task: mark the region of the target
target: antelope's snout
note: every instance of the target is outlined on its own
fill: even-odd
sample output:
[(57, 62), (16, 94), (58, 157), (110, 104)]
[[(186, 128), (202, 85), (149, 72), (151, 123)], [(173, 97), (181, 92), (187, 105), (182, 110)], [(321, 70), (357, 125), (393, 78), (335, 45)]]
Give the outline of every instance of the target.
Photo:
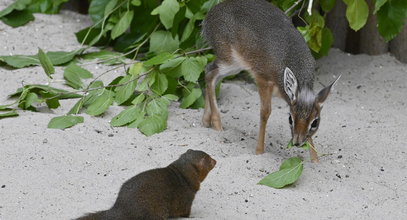
[(293, 139), (292, 141), (294, 146), (298, 147), (303, 145), (306, 141), (306, 139), (305, 135), (294, 135)]
[(292, 141), (293, 145), (298, 147), (303, 145), (306, 142), (307, 138), (307, 133), (308, 133), (307, 129), (307, 125), (305, 121), (299, 120), (295, 125), (293, 130), (292, 131)]

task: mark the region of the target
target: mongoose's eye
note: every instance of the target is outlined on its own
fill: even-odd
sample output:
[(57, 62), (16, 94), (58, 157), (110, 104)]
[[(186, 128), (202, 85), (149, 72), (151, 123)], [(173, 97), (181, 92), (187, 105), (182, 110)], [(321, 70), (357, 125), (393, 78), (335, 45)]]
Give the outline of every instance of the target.
[(318, 118), (314, 119), (314, 120), (311, 124), (311, 130), (315, 130), (318, 126), (319, 122), (319, 119)]
[(293, 125), (293, 121), (291, 115), (289, 115), (289, 123), (291, 127)]

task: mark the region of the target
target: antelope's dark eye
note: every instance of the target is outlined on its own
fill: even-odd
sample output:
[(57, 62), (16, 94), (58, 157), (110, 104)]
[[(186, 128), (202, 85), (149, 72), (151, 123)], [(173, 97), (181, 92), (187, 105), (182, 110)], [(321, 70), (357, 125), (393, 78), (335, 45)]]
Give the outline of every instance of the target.
[(292, 127), (293, 124), (293, 121), (291, 115), (289, 115), (289, 123)]
[(316, 120), (315, 118), (311, 125), (311, 129), (316, 129), (318, 125), (319, 121), (318, 117)]

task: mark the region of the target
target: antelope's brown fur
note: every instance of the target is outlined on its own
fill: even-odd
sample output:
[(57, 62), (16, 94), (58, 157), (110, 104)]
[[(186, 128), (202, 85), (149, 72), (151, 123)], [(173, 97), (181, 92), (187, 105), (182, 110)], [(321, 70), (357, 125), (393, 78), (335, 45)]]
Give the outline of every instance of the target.
[[(214, 91), (216, 83), (224, 77), (245, 70), (249, 71), (254, 77), (259, 91), (261, 105), (259, 134), (256, 153), (260, 154), (264, 152), (264, 142), (266, 126), (271, 110), (271, 95), (277, 95), (284, 99), (289, 105), (291, 114), (295, 123), (292, 129), (293, 137), (297, 138), (299, 142), (303, 142), (306, 135), (310, 140), (312, 134), (308, 131), (310, 123), (319, 116), (321, 100), (327, 97), (320, 97), (313, 92), (315, 61), (303, 38), (286, 15), (281, 10), (264, 0), (226, 0), (213, 8), (209, 11), (203, 23), (203, 29), (202, 33), (207, 42), (212, 46), (217, 58), (213, 63), (208, 64), (206, 71), (205, 109), (203, 117), (203, 126), (212, 127), (217, 130), (222, 130), (220, 115), (218, 110)], [(294, 75), (298, 84), (296, 91), (297, 101), (292, 101), (285, 91), (285, 68), (289, 68)], [(310, 156), (315, 156), (316, 152), (312, 152)], [(328, 92), (323, 94), (329, 94), (330, 86)]]

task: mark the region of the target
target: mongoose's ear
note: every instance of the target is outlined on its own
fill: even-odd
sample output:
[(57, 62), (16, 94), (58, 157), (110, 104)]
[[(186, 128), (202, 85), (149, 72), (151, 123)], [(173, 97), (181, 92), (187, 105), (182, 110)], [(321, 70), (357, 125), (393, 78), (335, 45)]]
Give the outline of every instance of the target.
[(297, 80), (295, 76), (291, 70), (287, 67), (286, 67), (284, 71), (284, 89), (290, 100), (292, 104), (295, 103), (297, 94), (298, 85)]
[(323, 103), (327, 98), (331, 91), (334, 87), (337, 82), (341, 77), (341, 74), (335, 81), (328, 86), (324, 88), (318, 93), (317, 97), (317, 101), (321, 106)]

